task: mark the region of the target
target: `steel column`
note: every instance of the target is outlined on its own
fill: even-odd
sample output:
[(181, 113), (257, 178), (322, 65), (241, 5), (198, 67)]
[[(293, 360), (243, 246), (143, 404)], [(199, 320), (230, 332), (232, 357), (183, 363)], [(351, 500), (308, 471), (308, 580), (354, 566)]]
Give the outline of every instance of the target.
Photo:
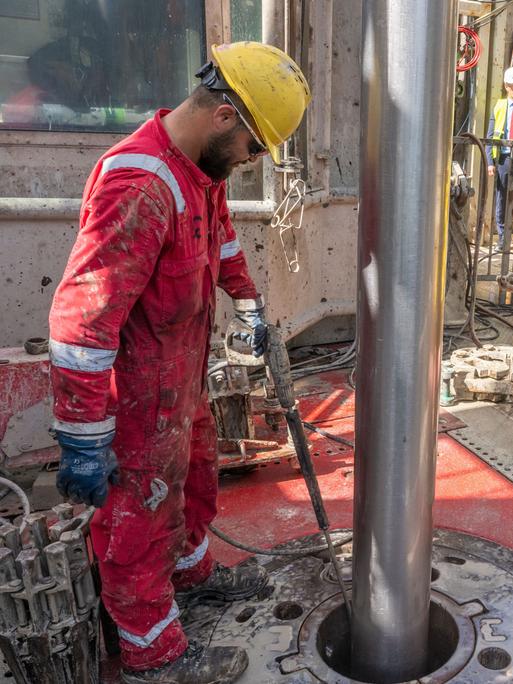
[(447, 232), (455, 67), (457, 0), (363, 0), (363, 14), (359, 244), (358, 249), (358, 343), (354, 531), (352, 653), (352, 676), (362, 681), (386, 684), (414, 679), (427, 668), (432, 533), (432, 504), (434, 495), (436, 443)]

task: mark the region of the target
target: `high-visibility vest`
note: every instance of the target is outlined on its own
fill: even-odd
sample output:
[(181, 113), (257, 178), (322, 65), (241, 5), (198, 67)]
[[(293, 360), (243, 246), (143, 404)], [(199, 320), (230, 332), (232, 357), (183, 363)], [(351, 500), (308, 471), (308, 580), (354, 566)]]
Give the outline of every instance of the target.
[[(508, 104), (508, 99), (499, 99), (494, 108), (494, 125), (493, 140), (501, 140), (504, 136)], [(498, 152), (498, 146), (493, 145), (492, 154), (493, 159), (496, 159)]]

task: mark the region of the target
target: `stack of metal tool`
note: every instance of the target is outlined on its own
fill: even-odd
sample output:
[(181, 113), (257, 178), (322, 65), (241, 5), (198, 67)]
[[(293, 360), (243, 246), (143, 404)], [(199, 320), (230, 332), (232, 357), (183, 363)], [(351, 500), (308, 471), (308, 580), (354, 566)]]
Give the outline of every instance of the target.
[(49, 527), (45, 514), (34, 513), (24, 517), (21, 528), (6, 522), (0, 526), (0, 646), (7, 664), (17, 683), (25, 684), (99, 684), (99, 653), (98, 630), (99, 601), (93, 578), (86, 541), (90, 519), (94, 509), (88, 509), (74, 517), (72, 505), (60, 504), (53, 509), (58, 521)]

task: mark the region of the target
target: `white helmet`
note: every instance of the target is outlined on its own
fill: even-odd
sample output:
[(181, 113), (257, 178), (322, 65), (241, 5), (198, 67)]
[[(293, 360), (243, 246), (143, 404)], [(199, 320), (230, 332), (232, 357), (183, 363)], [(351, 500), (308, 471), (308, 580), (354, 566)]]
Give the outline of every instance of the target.
[(508, 85), (513, 85), (513, 67), (509, 67), (511, 68), (506, 69), (504, 73), (504, 83)]

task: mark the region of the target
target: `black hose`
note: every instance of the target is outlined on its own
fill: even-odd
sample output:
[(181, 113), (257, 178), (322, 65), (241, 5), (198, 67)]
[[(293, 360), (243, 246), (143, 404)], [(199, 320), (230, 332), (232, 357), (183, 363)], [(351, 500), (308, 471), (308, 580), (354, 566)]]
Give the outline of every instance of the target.
[[(211, 524), (208, 526), (212, 533), (225, 542), (234, 547), (247, 552), (258, 555), (273, 556), (305, 556), (327, 551), (329, 547), (325, 544), (321, 545), (301, 547), (293, 550), (283, 549), (263, 549), (239, 542), (217, 528)], [(339, 541), (333, 542), (333, 546), (340, 547), (352, 541), (352, 535), (349, 536)]]
[(475, 240), (474, 256), (469, 280), (470, 288), (470, 300), (468, 306), (468, 315), (466, 320), (460, 331), (460, 335), (468, 328), (471, 339), (478, 348), (483, 346), (477, 335), (475, 329), (475, 313), (477, 294), (477, 284), (479, 257), (479, 252), (482, 236), (484, 223), (485, 209), (488, 189), (487, 184), (487, 162), (485, 149), (480, 139), (472, 133), (465, 132), (462, 137), (469, 138), (479, 149), (481, 156), (480, 183), (480, 190)]
[(477, 302), (476, 306), (479, 310), (483, 312), (486, 316), (490, 316), (495, 318), (504, 324), (513, 329), (513, 324), (504, 317), (492, 310), (478, 303)]
[(354, 443), (350, 441), (322, 429), (306, 421), (302, 421), (304, 426), (309, 430), (317, 433), (327, 438), (350, 447), (354, 449)]

